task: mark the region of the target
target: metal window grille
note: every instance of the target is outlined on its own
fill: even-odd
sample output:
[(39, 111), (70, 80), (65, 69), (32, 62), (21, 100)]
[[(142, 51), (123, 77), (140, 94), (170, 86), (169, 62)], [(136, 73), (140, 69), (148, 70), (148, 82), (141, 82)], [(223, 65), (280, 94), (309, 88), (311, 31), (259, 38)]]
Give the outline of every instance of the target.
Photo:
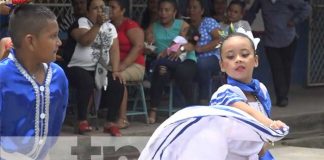
[[(63, 16), (64, 16), (67, 14), (72, 14), (73, 12), (73, 10), (71, 4), (71, 0), (34, 0), (34, 3), (37, 5), (43, 5), (49, 7), (58, 17), (58, 19)], [(141, 22), (142, 15), (145, 10), (146, 6), (146, 1), (148, 0), (130, 0), (129, 7), (129, 13), (130, 17), (138, 22)]]
[(309, 48), (308, 58), (307, 85), (310, 86), (323, 86), (324, 84), (324, 34), (323, 30), (324, 26), (324, 1), (322, 0), (312, 0), (311, 3), (313, 11), (312, 10), (312, 15), (310, 19), (309, 30), (309, 39), (308, 50)]

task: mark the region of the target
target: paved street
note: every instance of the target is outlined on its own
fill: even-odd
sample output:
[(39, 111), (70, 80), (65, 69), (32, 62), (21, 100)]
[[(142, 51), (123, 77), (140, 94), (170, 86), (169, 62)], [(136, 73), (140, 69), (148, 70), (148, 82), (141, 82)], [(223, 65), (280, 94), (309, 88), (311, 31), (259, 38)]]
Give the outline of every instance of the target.
[[(274, 106), (272, 114), (273, 119), (280, 119), (287, 123), (290, 127), (291, 132), (287, 138), (275, 144), (275, 145), (271, 150), (277, 160), (324, 160), (324, 112), (324, 87), (320, 88), (293, 88), (291, 93), (289, 106), (285, 108), (281, 108)], [(87, 135), (79, 136), (73, 133), (73, 128), (69, 125), (65, 125), (63, 129), (62, 134), (66, 140), (62, 140), (62, 144), (68, 143), (71, 146), (81, 146), (77, 143), (89, 143), (88, 147), (83, 147), (82, 153), (87, 156), (78, 156), (89, 160), (89, 158), (86, 152), (94, 152), (93, 146), (99, 147), (91, 157), (91, 159), (104, 159), (104, 154), (115, 152), (120, 154), (114, 154), (117, 155), (123, 155), (126, 151), (133, 154), (133, 156), (127, 156), (122, 158), (127, 159), (136, 159), (136, 155), (144, 146), (146, 142), (159, 124), (150, 125), (146, 124), (143, 117), (135, 117), (129, 128), (121, 130), (123, 135), (121, 138), (114, 138), (102, 132), (102, 127), (100, 126), (98, 131), (94, 131)], [(71, 152), (66, 152), (69, 150), (73, 150), (71, 147), (66, 147), (62, 152), (62, 147), (63, 145), (59, 145), (58, 149), (53, 150), (52, 156), (64, 152), (68, 153), (64, 159), (76, 159), (77, 155), (71, 156)], [(159, 117), (158, 122), (161, 122), (167, 117), (163, 116)], [(111, 157), (107, 159), (115, 159)], [(135, 147), (135, 149), (129, 146)]]

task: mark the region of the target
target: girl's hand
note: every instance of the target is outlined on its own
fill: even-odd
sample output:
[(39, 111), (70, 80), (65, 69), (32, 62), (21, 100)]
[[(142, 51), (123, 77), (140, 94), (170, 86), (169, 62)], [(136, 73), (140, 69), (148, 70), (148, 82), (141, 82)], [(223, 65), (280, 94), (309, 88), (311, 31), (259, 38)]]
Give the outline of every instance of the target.
[(269, 127), (272, 129), (276, 129), (274, 130), (279, 129), (286, 127), (287, 125), (281, 121), (279, 120), (273, 120)]

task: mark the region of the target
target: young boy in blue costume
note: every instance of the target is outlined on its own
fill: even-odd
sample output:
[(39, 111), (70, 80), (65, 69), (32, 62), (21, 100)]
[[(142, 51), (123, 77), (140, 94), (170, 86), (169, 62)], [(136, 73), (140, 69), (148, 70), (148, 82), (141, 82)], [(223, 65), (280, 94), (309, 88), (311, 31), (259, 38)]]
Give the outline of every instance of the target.
[(11, 49), (9, 57), (4, 59), (0, 62), (0, 134), (0, 148), (1, 150), (0, 159), (20, 159), (24, 158), (39, 159), (44, 159), (50, 149), (54, 144), (60, 132), (62, 124), (64, 120), (68, 99), (68, 84), (67, 79), (63, 71), (59, 66), (51, 62), (55, 61), (56, 53), (61, 43), (58, 37), (59, 28), (54, 13), (44, 6), (39, 6), (26, 4), (16, 7), (11, 15), (9, 23), (9, 33), (12, 40), (14, 49)]

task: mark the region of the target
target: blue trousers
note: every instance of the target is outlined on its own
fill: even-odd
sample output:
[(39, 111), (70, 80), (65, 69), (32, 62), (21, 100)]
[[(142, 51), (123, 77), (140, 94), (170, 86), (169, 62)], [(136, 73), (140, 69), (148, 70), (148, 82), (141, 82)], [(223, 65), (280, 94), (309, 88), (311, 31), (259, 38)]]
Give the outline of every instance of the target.
[[(211, 84), (212, 75), (218, 75), (218, 74), (220, 71), (219, 61), (217, 57), (215, 56), (209, 56), (207, 57), (199, 57), (197, 61), (197, 65), (198, 69), (197, 74), (197, 78), (199, 89), (199, 100), (209, 100), (212, 93), (209, 91), (214, 92), (214, 89), (212, 89), (212, 82)], [(214, 87), (217, 89), (218, 88), (220, 84), (217, 84), (218, 85)]]

